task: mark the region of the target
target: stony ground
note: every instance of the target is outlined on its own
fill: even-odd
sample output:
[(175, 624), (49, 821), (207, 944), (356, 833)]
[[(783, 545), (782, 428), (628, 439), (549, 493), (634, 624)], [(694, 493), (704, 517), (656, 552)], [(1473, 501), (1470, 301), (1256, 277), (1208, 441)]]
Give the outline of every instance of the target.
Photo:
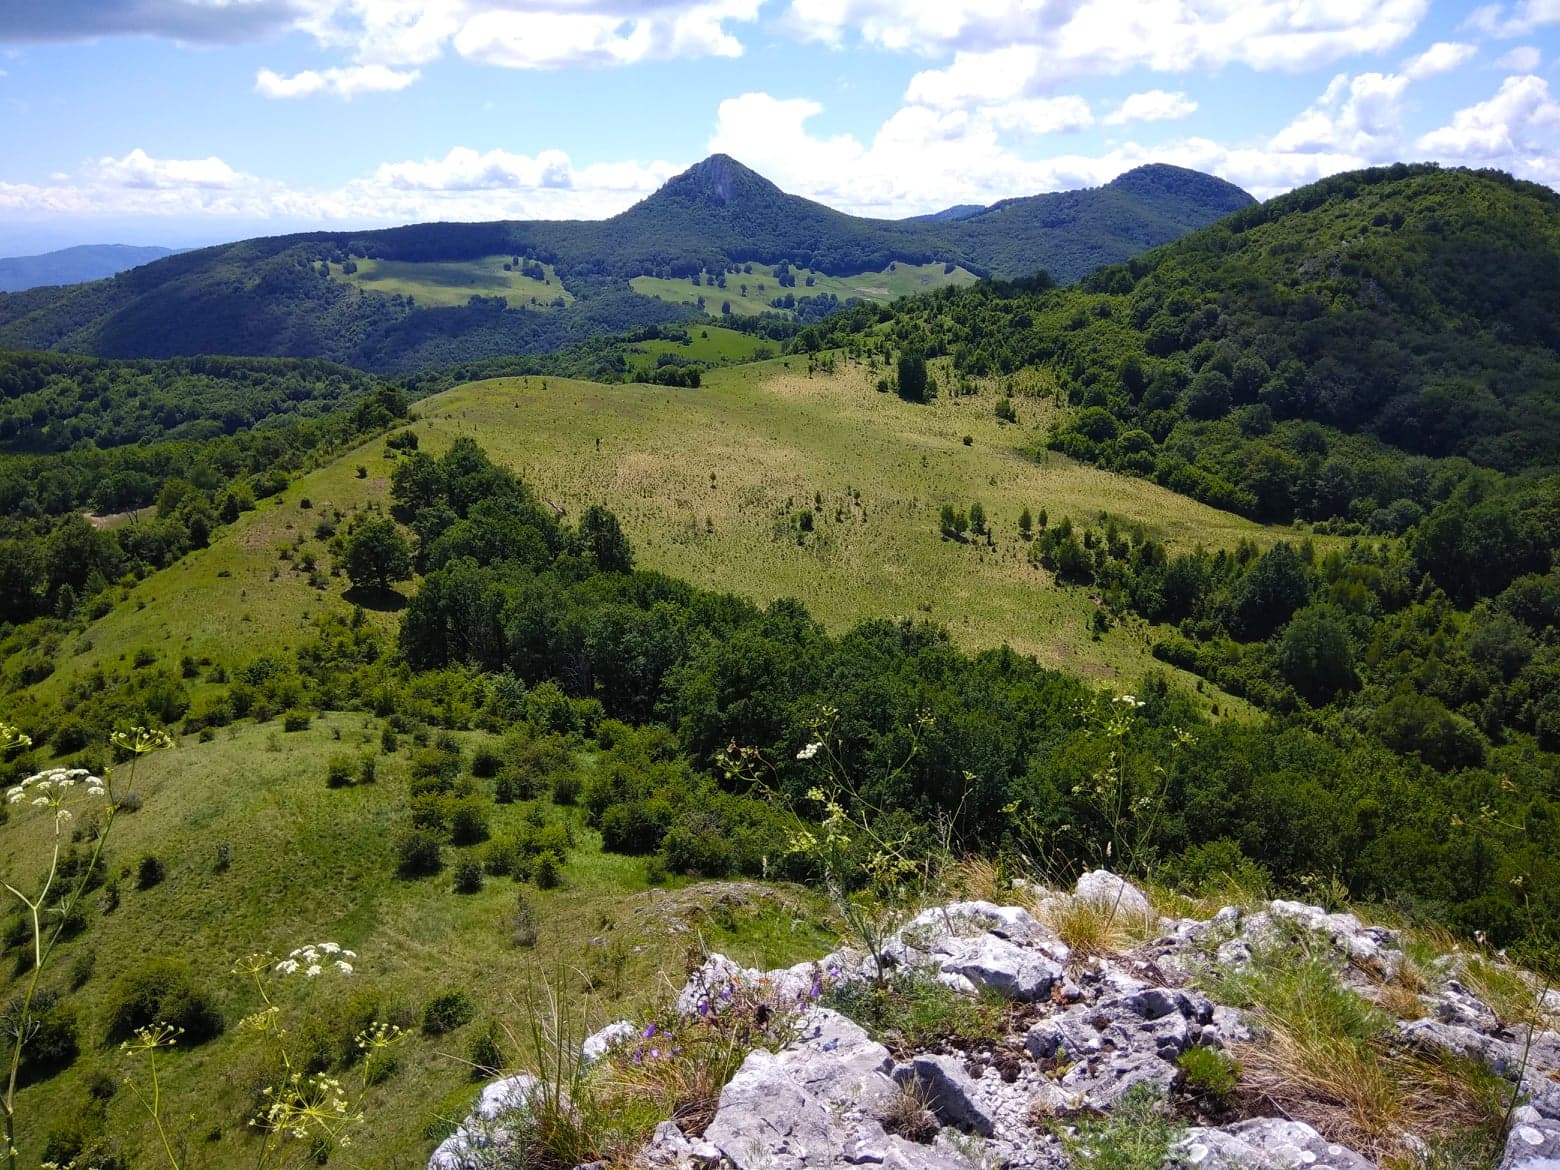
[[(844, 951), (786, 970), (757, 973), (713, 954), (682, 990), (679, 1011), (698, 1014), (730, 987), (761, 988), (779, 1010), (796, 1013), (795, 1037), (776, 1051), (754, 1049), (722, 1092), (713, 1120), (695, 1137), (666, 1122), (640, 1156), (645, 1166), (791, 1170), (822, 1167), (1045, 1170), (1069, 1166), (1068, 1137), (1083, 1118), (1107, 1118), (1147, 1092), (1191, 1115), (1166, 1152), (1165, 1167), (1369, 1170), (1379, 1164), (1294, 1116), (1260, 1115), (1262, 1100), (1243, 1096), (1238, 1107), (1188, 1108), (1181, 1059), (1190, 1048), (1257, 1054), (1268, 1038), (1259, 1019), (1213, 1001), (1197, 987), (1249, 968), (1259, 952), (1271, 960), (1275, 947), (1302, 945), (1331, 955), (1340, 984), (1370, 996), (1386, 985), (1410, 986), (1388, 1043), (1406, 1054), (1464, 1057), (1519, 1093), (1498, 1170), (1560, 1170), (1560, 1035), (1552, 1030), (1560, 996), (1537, 1004), (1536, 1025), (1509, 1025), (1456, 978), (1456, 956), (1444, 956), (1432, 978), (1399, 978), (1410, 960), (1397, 933), (1301, 903), (1272, 901), (1251, 912), (1228, 906), (1209, 918), (1160, 919), (1136, 888), (1100, 871), (1084, 877), (1075, 895), (1149, 927), (1138, 945), (1081, 958), (1042, 919), (1047, 911), (966, 901), (924, 911), (898, 931), (875, 958)], [(1000, 996), (1007, 1004), (1005, 1035), (964, 1047), (942, 1043), (927, 1051), (892, 1051), (818, 994), (877, 978), (880, 969), (920, 972), (962, 995)], [(522, 1076), (490, 1084), (469, 1123), (434, 1154), (429, 1170), (516, 1164), (491, 1155), (504, 1148), (506, 1112), (521, 1107), (532, 1082)], [(625, 1022), (588, 1040), (586, 1058), (601, 1059), (637, 1027)], [(1413, 1133), (1397, 1136), (1398, 1149), (1427, 1149)], [(925, 1114), (924, 1124), (906, 1125), (906, 1101)]]

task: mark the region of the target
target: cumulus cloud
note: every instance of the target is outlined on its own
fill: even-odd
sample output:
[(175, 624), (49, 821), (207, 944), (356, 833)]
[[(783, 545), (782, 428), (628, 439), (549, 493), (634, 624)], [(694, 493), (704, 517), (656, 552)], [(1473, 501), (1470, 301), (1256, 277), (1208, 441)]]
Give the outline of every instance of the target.
[(1560, 23), (1560, 3), (1555, 0), (1522, 0), (1514, 4), (1493, 3), (1475, 9), (1464, 22), (1465, 26), (1497, 38), (1508, 38), (1528, 35), (1540, 26)]
[(1100, 154), (1069, 153), (1036, 158), (1019, 151), (1004, 137), (999, 108), (939, 109), (911, 103), (894, 113), (867, 142), (850, 135), (815, 136), (807, 124), (823, 111), (818, 102), (775, 99), (761, 92), (722, 102), (709, 148), (732, 154), (787, 189), (853, 213), (893, 217), (935, 210), (958, 203), (988, 203), (1014, 196), (1100, 185), (1141, 164), (1166, 162), (1217, 174), (1263, 197), (1364, 163), (1359, 157), (1336, 150), (1282, 150), (1269, 145), (1238, 147), (1194, 137), (1149, 146), (1128, 141)]
[(1560, 168), (1551, 160), (1560, 155), (1560, 103), (1551, 98), (1547, 81), (1535, 75), (1506, 78), (1494, 97), (1457, 111), (1447, 125), (1420, 136), (1416, 144), (1421, 151), (1450, 161), (1509, 166), (1560, 178)]
[(236, 186), (245, 178), (218, 157), (184, 160), (154, 158), (138, 147), (121, 158), (104, 157), (95, 164), (94, 173), (108, 185), (134, 188), (164, 190), (186, 188), (209, 190), (227, 190)]
[(1102, 120), (1108, 125), (1122, 125), (1139, 122), (1181, 119), (1188, 116), (1198, 110), (1198, 103), (1188, 97), (1185, 93), (1160, 90), (1151, 90), (1129, 95), (1118, 107)]
[(1414, 81), (1422, 80), (1454, 70), (1472, 58), (1477, 52), (1477, 46), (1463, 42), (1436, 42), (1423, 52), (1408, 61), (1403, 68), (1404, 75)]
[(978, 114), (998, 130), (1035, 136), (1086, 129), (1094, 124), (1094, 115), (1087, 101), (1079, 96), (1062, 96), (1051, 98), (1033, 98), (982, 108)]
[(1522, 73), (1531, 73), (1539, 68), (1542, 58), (1541, 52), (1537, 47), (1529, 45), (1515, 47), (1493, 62), (1495, 68)]
[(624, 161), (578, 167), (561, 151), (544, 151), (535, 156), (457, 147), (438, 159), (384, 163), (370, 173), (331, 188), (305, 189), (238, 171), (219, 158), (188, 160), (154, 158), (141, 149), (90, 163), (75, 174), (56, 174), (47, 184), (0, 183), (0, 215), (14, 221), (116, 218), (179, 219), (184, 226), (193, 221), (300, 226), (366, 226), (434, 220), (487, 220), (507, 218), (600, 218), (623, 210), (654, 191), (682, 167), (662, 161), (647, 163)]
[(291, 97), (326, 94), (343, 97), (402, 88), (418, 78), (417, 68), (451, 53), (477, 63), (520, 69), (629, 64), (646, 59), (741, 56), (745, 47), (728, 25), (757, 20), (763, 0), (5, 0), (0, 5), (0, 42), (83, 41), (112, 36), (152, 36), (188, 43), (241, 43), (291, 31), (306, 33), (322, 48), (344, 55), (347, 66), (285, 76), (271, 69), (261, 70), (256, 88), (267, 97)]
[(1285, 0), (1250, 0), (1240, 5), (1221, 0), (1185, 0), (1174, 4), (1156, 0), (790, 0), (784, 22), (804, 37), (840, 46), (851, 32), (867, 43), (888, 49), (929, 54), (989, 54), (1009, 45), (1032, 45), (1052, 81), (1094, 74), (1117, 74), (1136, 67), (1173, 72), (1213, 69), (1239, 62), (1260, 69), (1311, 69), (1350, 54), (1393, 49), (1415, 30), (1428, 8), (1428, 0), (1361, 0), (1354, 4), (1295, 4)]
[(1283, 152), (1344, 154), (1366, 161), (1383, 161), (1395, 155), (1402, 135), (1401, 99), (1411, 80), (1405, 74), (1384, 74), (1372, 72), (1351, 77), (1343, 73), (1335, 77), (1318, 100), (1272, 137), (1271, 148)]
[(285, 99), (302, 97), (326, 91), (347, 100), (362, 93), (401, 91), (419, 78), (418, 70), (397, 71), (382, 65), (362, 65), (345, 68), (332, 68), (321, 71), (307, 70), (286, 77), (268, 69), (259, 69), (256, 80), (256, 91), (269, 98)]

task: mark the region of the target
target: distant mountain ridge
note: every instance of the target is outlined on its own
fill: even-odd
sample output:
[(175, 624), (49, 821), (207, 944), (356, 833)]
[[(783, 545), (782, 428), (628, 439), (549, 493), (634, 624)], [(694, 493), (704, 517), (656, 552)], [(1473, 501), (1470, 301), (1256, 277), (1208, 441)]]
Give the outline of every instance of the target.
[[(681, 279), (749, 263), (790, 264), (836, 276), (878, 272), (895, 263), (959, 265), (981, 276), (1021, 277), (1043, 269), (1063, 283), (1177, 237), (1255, 202), (1245, 191), (1211, 176), (1160, 164), (1138, 168), (1099, 188), (1011, 199), (962, 221), (890, 221), (851, 216), (784, 191), (727, 155), (714, 155), (668, 181), (661, 189), (619, 215), (603, 221), (513, 221), (425, 224), (368, 232), (320, 232), (247, 240), (172, 256), (107, 281), (0, 296), (0, 347), (67, 350), (111, 357), (171, 357), (206, 353), (327, 358), (378, 372), (410, 371), (503, 355), (551, 351), (596, 335), (701, 316), (694, 308), (638, 296), (626, 283), (637, 275)], [(496, 256), (550, 265), (575, 301), (546, 312), (518, 310), (502, 297), (474, 296), (464, 305), (433, 308), (336, 278), (349, 262), (466, 264)]]
[(42, 286), (69, 285), (107, 278), (125, 270), (160, 259), (174, 253), (175, 249), (158, 246), (137, 246), (118, 244), (80, 245), (36, 255), (0, 258), (0, 292), (16, 292)]

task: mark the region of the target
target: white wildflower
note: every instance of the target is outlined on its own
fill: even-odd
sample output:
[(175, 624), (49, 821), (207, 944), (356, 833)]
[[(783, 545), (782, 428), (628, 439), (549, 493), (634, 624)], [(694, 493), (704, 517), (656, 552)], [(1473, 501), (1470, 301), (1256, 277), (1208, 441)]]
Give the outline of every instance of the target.
[(343, 960), (337, 960), (335, 965), (339, 972), (344, 975), (350, 975), (354, 972), (351, 964)]
[(318, 977), (322, 972), (322, 966), (318, 963), (312, 963), (305, 969), (305, 975), (310, 978)]
[(822, 747), (822, 743), (818, 741), (814, 741), (809, 743), (799, 750), (796, 757), (799, 760), (810, 760), (815, 757)]
[(299, 969), (299, 964), (297, 960), (290, 958), (281, 961), (277, 963), (275, 968), (280, 974), (289, 975), (296, 973)]

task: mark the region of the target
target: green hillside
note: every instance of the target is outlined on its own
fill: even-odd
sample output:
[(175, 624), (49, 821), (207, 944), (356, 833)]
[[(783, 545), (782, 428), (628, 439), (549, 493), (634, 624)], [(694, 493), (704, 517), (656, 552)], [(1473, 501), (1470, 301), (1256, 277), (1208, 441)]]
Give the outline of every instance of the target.
[(1560, 591), (1560, 195), (1497, 173), (1398, 166), (1335, 177), (1243, 212), (1121, 266), (1103, 269), (1069, 290), (997, 285), (941, 293), (886, 308), (859, 308), (803, 333), (799, 347), (847, 344), (879, 356), (895, 346), (945, 356), (958, 380), (1038, 368), (1050, 372), (1071, 409), (1049, 427), (1044, 447), (1268, 523), (1311, 522), (1314, 531), (1356, 538), (1345, 553), (1233, 562), (1197, 555), (1154, 566), (1056, 541), (1041, 553), (1072, 580), (1093, 584), (1115, 609), (1178, 627), (1154, 652), (1277, 711), (1331, 707), (1446, 770), (1483, 761), (1492, 747), (1529, 733), (1547, 750), (1559, 748)]
[[(1179, 915), (1166, 885), (1226, 905), (1258, 889), (1402, 924), (1419, 965), (1369, 993), (1413, 1016), (1438, 952), (1460, 947), (1481, 995), (1518, 1021), (1544, 994), (1502, 964), (1508, 952), (1553, 978), (1560, 894), (1560, 481), (1556, 469), (1556, 196), (1496, 174), (1401, 167), (1336, 177), (1061, 289), (1044, 280), (949, 287), (784, 328), (648, 328), (534, 359), (503, 352), (457, 369), (545, 368), (455, 385), (449, 368), (401, 387), (320, 363), (196, 359), (124, 363), (41, 353), (4, 357), (14, 452), (0, 449), (0, 788), (34, 780), (0, 804), (0, 881), (36, 891), (60, 848), (56, 944), (35, 979), (31, 918), (13, 895), (0, 919), (0, 1003), (17, 1028), (19, 1156), (125, 1168), (175, 1158), (218, 1167), (265, 1160), (255, 1119), (287, 1072), (268, 1039), (281, 1024), (293, 1067), (339, 1079), (368, 1119), (347, 1145), (296, 1143), (290, 1162), (419, 1167), (492, 1070), (532, 1067), (552, 1002), (584, 1029), (621, 1016), (644, 1020), (712, 949), (767, 967), (864, 941), (921, 898), (1006, 896), (1013, 875), (1063, 882), (1100, 865), (1137, 874)], [(355, 951), (350, 977), (270, 976), (274, 1014), (234, 964), (326, 939)], [(726, 199), (739, 228), (751, 174), (717, 164), (671, 185), (680, 209)], [(158, 1060), (162, 1134), (143, 1106), (148, 1060), (118, 1043), (159, 1018), (188, 1029)], [(797, 255), (653, 277), (707, 290), (709, 277), (840, 277)], [(719, 1091), (677, 1082), (611, 1119), (633, 1138)], [(307, 259), (300, 278), (363, 303), (394, 299), (348, 287), (366, 260), (443, 265), (427, 256)], [(50, 764), (112, 771), (112, 790), (69, 789), (71, 821), (53, 816)], [(132, 761), (118, 733), (137, 723), (169, 727), (177, 746)], [(389, 1061), (365, 1060), (353, 1040), (377, 1020), (406, 1030)], [(559, 322), (609, 296), (581, 291), (566, 309), (458, 309)], [(686, 387), (565, 378), (596, 363), (614, 377), (699, 373)], [(1081, 946), (1110, 947), (1109, 927), (1077, 921)], [(247, 405), (256, 423), (218, 434), (225, 412)], [(142, 503), (133, 515), (81, 515), (118, 498)], [(1236, 1065), (1232, 1110), (1254, 1082)]]
[(157, 357), (209, 353), (325, 358), (380, 372), (419, 370), (511, 354), (551, 352), (602, 334), (699, 316), (697, 309), (638, 295), (628, 284), (637, 277), (672, 280), (754, 264), (793, 264), (844, 282), (842, 301), (862, 274), (883, 273), (891, 264), (959, 266), (974, 274), (1027, 275), (1043, 268), (1068, 281), (1251, 203), (1245, 193), (1216, 179), (1171, 167), (1143, 167), (1101, 188), (1013, 200), (963, 222), (858, 219), (788, 194), (724, 156), (715, 156), (670, 181), (656, 194), (607, 221), (420, 225), (362, 233), (318, 233), (253, 240), (187, 253), (94, 284), (0, 296), (0, 347), (72, 350), (111, 357)]

